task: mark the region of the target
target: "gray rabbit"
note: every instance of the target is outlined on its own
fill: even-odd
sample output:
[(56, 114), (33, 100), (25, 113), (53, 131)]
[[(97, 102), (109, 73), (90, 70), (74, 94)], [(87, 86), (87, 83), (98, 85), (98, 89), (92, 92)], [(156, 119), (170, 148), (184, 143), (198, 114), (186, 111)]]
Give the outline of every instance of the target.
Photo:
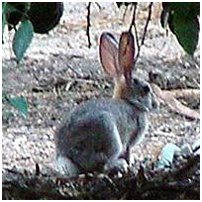
[(101, 64), (103, 68), (110, 76), (114, 78), (115, 87), (114, 88), (113, 98), (97, 99), (93, 99), (81, 104), (67, 114), (67, 118), (62, 126), (57, 132), (55, 136), (56, 150), (58, 163), (63, 166), (70, 176), (76, 175), (80, 173), (92, 172), (96, 171), (101, 172), (105, 170), (117, 169), (124, 170), (128, 165), (130, 157), (130, 149), (142, 139), (148, 124), (147, 119), (147, 113), (151, 110), (157, 108), (157, 103), (149, 85), (137, 78), (132, 79), (132, 70), (134, 59), (134, 42), (133, 35), (129, 32), (122, 33), (119, 43), (119, 45), (113, 35), (105, 32), (101, 35), (99, 48)]

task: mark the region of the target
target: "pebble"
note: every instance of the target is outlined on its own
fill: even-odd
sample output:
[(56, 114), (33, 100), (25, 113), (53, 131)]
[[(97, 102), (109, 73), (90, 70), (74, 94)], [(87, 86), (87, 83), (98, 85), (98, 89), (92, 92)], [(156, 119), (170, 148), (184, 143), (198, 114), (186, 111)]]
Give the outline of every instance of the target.
[(186, 143), (187, 144), (182, 145), (181, 147), (181, 151), (179, 152), (183, 155), (182, 156), (186, 158), (190, 156), (192, 152), (191, 146), (190, 145)]

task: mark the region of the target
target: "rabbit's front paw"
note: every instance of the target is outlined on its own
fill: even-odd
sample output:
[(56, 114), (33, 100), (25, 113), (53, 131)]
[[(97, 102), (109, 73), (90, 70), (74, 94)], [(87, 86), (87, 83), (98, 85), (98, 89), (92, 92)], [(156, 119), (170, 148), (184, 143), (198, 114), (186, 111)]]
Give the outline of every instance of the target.
[(115, 160), (114, 160), (105, 165), (105, 171), (110, 172), (116, 173), (117, 172), (126, 173), (128, 169), (128, 165), (125, 159), (117, 159)]
[(57, 163), (57, 170), (60, 174), (70, 176), (75, 176), (79, 174), (79, 170), (75, 164), (69, 159), (65, 157), (59, 156), (58, 155), (57, 160), (55, 163)]

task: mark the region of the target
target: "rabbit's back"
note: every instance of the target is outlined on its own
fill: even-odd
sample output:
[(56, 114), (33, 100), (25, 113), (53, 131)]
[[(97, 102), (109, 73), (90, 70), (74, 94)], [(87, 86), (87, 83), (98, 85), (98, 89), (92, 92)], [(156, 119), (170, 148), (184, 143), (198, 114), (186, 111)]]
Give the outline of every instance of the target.
[[(99, 115), (106, 114), (110, 115), (110, 119), (106, 121), (107, 120), (98, 120), (102, 123), (99, 124), (106, 124), (110, 121), (117, 125), (118, 130), (121, 136), (125, 137), (121, 138), (123, 143), (128, 140), (125, 136), (126, 134), (130, 135), (130, 132), (134, 131), (134, 130), (137, 125), (137, 118), (139, 118), (141, 122), (145, 122), (146, 117), (144, 112), (136, 107), (123, 100), (119, 99), (112, 99), (108, 98), (110, 99), (93, 99), (84, 103), (70, 111), (66, 118), (65, 122), (63, 123), (63, 127), (65, 127), (66, 133), (64, 134), (57, 134), (64, 137), (60, 139), (66, 138), (70, 138), (71, 136), (70, 131), (77, 131), (79, 127), (83, 127), (85, 124), (86, 128), (89, 124), (91, 122), (99, 117)], [(92, 123), (92, 128), (96, 128), (94, 126)]]

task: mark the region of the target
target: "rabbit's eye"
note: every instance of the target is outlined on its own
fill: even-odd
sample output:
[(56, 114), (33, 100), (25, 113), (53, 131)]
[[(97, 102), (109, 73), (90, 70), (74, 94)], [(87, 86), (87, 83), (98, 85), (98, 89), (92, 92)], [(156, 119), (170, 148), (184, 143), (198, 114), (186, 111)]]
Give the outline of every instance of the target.
[(134, 85), (138, 85), (139, 83), (138, 79), (133, 79), (133, 83)]
[(143, 97), (147, 95), (149, 95), (147, 94), (151, 91), (150, 90), (149, 86), (145, 85), (147, 86), (143, 86), (141, 92), (141, 96)]
[(145, 93), (145, 94), (150, 92), (150, 89), (148, 85), (147, 85), (143, 87), (143, 89)]

